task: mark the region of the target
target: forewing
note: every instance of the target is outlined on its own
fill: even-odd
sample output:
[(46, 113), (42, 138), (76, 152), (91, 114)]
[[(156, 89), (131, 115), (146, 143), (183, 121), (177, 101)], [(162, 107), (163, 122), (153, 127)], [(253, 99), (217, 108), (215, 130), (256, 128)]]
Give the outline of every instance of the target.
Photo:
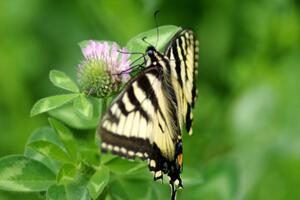
[(175, 148), (174, 139), (175, 137), (174, 128), (170, 122), (170, 114), (169, 110), (172, 105), (168, 99), (163, 86), (162, 80), (162, 71), (158, 68), (154, 66), (151, 66), (141, 72), (127, 84), (125, 88), (113, 102), (104, 116), (98, 130), (102, 140), (101, 145), (102, 150), (105, 151), (109, 150), (118, 155), (129, 158), (139, 157), (146, 160), (152, 152), (154, 143), (159, 149), (162, 155), (169, 160), (174, 160)]
[(182, 30), (174, 36), (170, 43), (167, 47), (165, 51), (165, 55), (169, 58), (170, 62), (171, 70), (171, 79), (172, 84), (175, 89), (178, 103), (178, 116), (181, 127), (183, 122), (186, 124), (186, 129), (189, 134), (192, 134), (192, 122), (193, 118), (191, 110), (194, 106), (197, 94), (196, 81), (198, 70), (199, 48), (199, 43), (193, 31), (189, 30)]

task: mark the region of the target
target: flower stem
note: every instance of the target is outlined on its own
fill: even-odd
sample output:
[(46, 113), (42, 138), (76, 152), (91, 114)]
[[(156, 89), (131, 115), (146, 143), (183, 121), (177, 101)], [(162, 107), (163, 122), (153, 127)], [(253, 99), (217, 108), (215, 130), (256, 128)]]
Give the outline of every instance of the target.
[(101, 113), (100, 114), (101, 118), (100, 118), (101, 120), (103, 116), (106, 111), (107, 102), (107, 98), (102, 98), (101, 105)]

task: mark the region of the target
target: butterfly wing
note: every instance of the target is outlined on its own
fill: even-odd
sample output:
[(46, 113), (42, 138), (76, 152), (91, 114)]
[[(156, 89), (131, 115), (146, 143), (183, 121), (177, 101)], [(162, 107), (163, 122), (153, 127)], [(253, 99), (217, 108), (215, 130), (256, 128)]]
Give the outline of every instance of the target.
[(138, 157), (142, 159), (149, 158), (149, 166), (150, 170), (155, 172), (154, 179), (162, 178), (163, 173), (169, 173), (171, 168), (174, 168), (171, 174), (174, 178), (179, 178), (180, 167), (174, 167), (176, 163), (177, 154), (182, 153), (181, 141), (178, 140), (178, 132), (170, 115), (176, 110), (168, 97), (164, 84), (162, 73), (162, 68), (157, 66), (153, 65), (140, 72), (139, 75), (131, 80), (113, 102), (106, 113), (103, 117), (98, 130), (101, 137), (101, 147), (102, 151), (110, 151), (115, 154), (131, 159)]
[[(199, 43), (195, 36), (194, 32), (190, 30), (186, 29), (177, 33), (170, 42), (165, 51), (165, 55), (169, 58), (170, 62), (172, 84), (175, 89), (176, 93), (176, 97), (178, 102), (178, 116), (179, 122), (184, 122), (186, 125), (186, 129), (191, 136), (192, 132), (192, 122), (193, 118), (191, 110), (194, 106), (197, 94), (196, 83), (196, 79), (198, 71), (199, 47)], [(180, 123), (181, 127), (183, 125)]]

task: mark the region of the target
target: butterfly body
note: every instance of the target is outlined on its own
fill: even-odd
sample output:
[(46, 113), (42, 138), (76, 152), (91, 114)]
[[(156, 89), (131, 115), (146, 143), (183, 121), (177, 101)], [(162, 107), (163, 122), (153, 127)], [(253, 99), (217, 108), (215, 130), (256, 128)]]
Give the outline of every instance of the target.
[(101, 147), (102, 151), (110, 151), (114, 154), (131, 159), (138, 157), (144, 160), (148, 159), (150, 171), (154, 171), (154, 180), (162, 179), (164, 173), (169, 176), (172, 189), (172, 199), (175, 198), (176, 188), (182, 187), (182, 182), (180, 176), (182, 170), (183, 160), (182, 135), (184, 123), (187, 131), (191, 134), (192, 116), (191, 110), (194, 105), (196, 94), (195, 82), (197, 70), (198, 54), (198, 43), (192, 31), (188, 30), (180, 30), (174, 37), (167, 46), (164, 53), (160, 53), (152, 45), (147, 48), (146, 53), (149, 58), (145, 68), (135, 77), (128, 82), (123, 90), (112, 103), (107, 112), (102, 119), (98, 131), (101, 137), (102, 141)]

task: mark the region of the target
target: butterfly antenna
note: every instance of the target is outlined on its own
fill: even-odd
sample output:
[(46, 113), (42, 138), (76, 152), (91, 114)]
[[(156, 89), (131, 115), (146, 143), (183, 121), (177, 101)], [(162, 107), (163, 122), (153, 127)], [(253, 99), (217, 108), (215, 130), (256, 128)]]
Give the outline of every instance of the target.
[[(158, 19), (157, 21), (158, 17), (159, 10), (157, 10), (156, 12), (155, 10), (154, 17), (154, 18), (156, 26), (156, 36), (157, 34), (156, 42), (154, 47), (156, 48), (159, 40), (159, 34)], [(147, 38), (147, 36), (144, 36), (142, 39), (142, 41), (149, 45), (149, 46), (153, 46), (151, 43), (146, 40)]]
[(117, 51), (122, 54), (127, 54), (140, 55), (145, 56), (145, 54), (141, 52), (130, 52), (118, 50)]
[[(122, 54), (138, 55), (142, 55), (129, 64), (130, 68), (122, 71), (119, 73), (115, 73), (111, 75), (121, 75), (125, 73), (129, 73), (129, 71), (134, 71), (138, 70), (142, 68), (142, 64), (134, 64), (136, 63), (142, 58), (144, 59), (143, 64), (147, 63), (146, 62), (146, 57), (144, 53), (138, 52), (130, 52), (119, 50), (116, 51)], [(138, 69), (135, 69), (136, 68)]]
[(142, 56), (138, 58), (134, 61), (130, 65), (134, 63), (140, 59), (140, 58), (144, 58), (144, 65), (146, 62), (146, 57), (145, 53), (139, 52), (129, 52), (125, 51), (117, 50), (119, 53), (124, 54), (136, 55), (140, 55)]
[(147, 36), (144, 36), (142, 39), (142, 41), (149, 45), (150, 46), (152, 46), (152, 44), (146, 40), (147, 38)]
[(159, 40), (159, 32), (158, 19), (158, 15), (160, 11), (158, 10), (156, 10), (154, 14), (154, 18), (156, 26), (156, 31), (157, 37), (155, 45), (155, 49), (156, 48)]

